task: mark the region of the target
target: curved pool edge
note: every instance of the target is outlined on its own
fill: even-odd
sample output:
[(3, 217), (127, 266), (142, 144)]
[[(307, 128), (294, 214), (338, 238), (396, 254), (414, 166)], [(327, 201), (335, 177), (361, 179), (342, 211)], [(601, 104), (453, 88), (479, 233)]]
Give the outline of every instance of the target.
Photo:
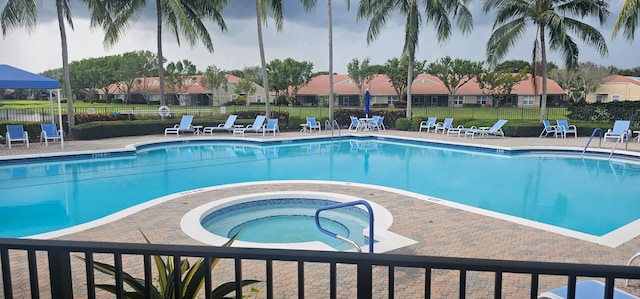
[[(330, 192), (308, 191), (276, 191), (274, 192), (267, 192), (249, 193), (216, 200), (197, 207), (191, 210), (182, 217), (180, 224), (182, 231), (192, 238), (200, 242), (216, 246), (220, 246), (229, 241), (229, 238), (217, 235), (205, 229), (201, 222), (210, 212), (241, 203), (278, 198), (301, 198), (330, 200), (344, 203), (363, 199), (360, 197)], [(384, 207), (372, 201), (364, 200), (371, 205), (374, 217), (374, 238), (376, 242), (373, 249), (377, 253), (381, 253), (411, 245), (417, 242), (388, 230), (393, 222), (393, 215)], [(313, 250), (336, 251), (336, 249), (321, 242), (275, 243), (261, 243), (236, 240), (234, 246), (254, 248), (267, 248)], [(366, 253), (368, 245), (362, 245), (361, 249)]]

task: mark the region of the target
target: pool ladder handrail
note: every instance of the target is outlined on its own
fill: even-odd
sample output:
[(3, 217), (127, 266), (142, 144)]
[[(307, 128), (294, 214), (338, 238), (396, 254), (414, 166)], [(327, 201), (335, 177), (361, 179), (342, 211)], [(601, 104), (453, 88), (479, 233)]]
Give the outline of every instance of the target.
[(347, 238), (327, 230), (322, 227), (319, 221), (319, 215), (321, 211), (329, 210), (351, 206), (359, 205), (363, 205), (367, 209), (369, 217), (369, 253), (374, 253), (374, 228), (373, 224), (374, 220), (373, 211), (369, 203), (363, 200), (350, 201), (352, 202), (339, 203), (318, 208), (315, 214), (315, 220), (317, 228), (323, 233), (340, 240), (350, 244), (355, 247), (358, 252), (363, 252), (358, 244), (351, 240)]
[(335, 129), (337, 129), (339, 139), (341, 136), (341, 130), (339, 125), (337, 121), (334, 119), (333, 121), (329, 120), (326, 120), (325, 123), (325, 132), (327, 132), (331, 131), (331, 136), (333, 139)]
[(629, 149), (628, 148), (628, 142), (629, 140), (628, 135), (629, 131), (624, 131), (623, 133), (622, 131), (620, 138), (617, 139), (609, 155), (608, 160), (610, 160), (618, 144), (619, 143), (624, 140), (625, 143), (626, 141), (625, 150)]
[(596, 128), (592, 133), (583, 150), (580, 157), (582, 158), (587, 149), (589, 145), (596, 133), (596, 132), (600, 132), (599, 139), (599, 147), (598, 145), (599, 149), (601, 146), (603, 135), (603, 130), (600, 128)]

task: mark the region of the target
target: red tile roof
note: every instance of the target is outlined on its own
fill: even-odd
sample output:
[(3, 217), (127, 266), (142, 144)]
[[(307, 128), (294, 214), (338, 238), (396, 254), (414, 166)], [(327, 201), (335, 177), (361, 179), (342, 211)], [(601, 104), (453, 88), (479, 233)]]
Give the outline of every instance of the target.
[(606, 78), (605, 78), (604, 82), (617, 83), (629, 83), (640, 86), (640, 77), (627, 76), (617, 75), (612, 75)]
[[(202, 75), (195, 75), (186, 77), (196, 79), (190, 84), (185, 84), (182, 89), (178, 91), (179, 93), (200, 94), (205, 93), (205, 90), (200, 83)], [(159, 94), (159, 77), (146, 77), (144, 78), (137, 78), (137, 80), (144, 80), (148, 87), (148, 93), (153, 94)], [(109, 93), (113, 94), (116, 93), (124, 93), (127, 87), (121, 83), (114, 83), (109, 88)], [(146, 86), (143, 84), (134, 84), (129, 93), (142, 93), (142, 89), (141, 86)], [(242, 79), (238, 77), (230, 74), (226, 75), (228, 83), (237, 83)], [(165, 93), (176, 93), (167, 84), (165, 79)], [(188, 78), (184, 80), (188, 83)]]

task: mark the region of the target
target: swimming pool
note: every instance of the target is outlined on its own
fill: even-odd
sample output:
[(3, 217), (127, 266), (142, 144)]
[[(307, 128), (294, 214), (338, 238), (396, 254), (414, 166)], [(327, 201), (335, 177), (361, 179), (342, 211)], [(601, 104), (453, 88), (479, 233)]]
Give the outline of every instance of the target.
[(606, 157), (589, 157), (582, 159), (567, 151), (520, 151), (439, 144), (388, 138), (342, 139), (338, 140), (304, 141), (287, 140), (260, 144), (247, 141), (194, 141), (140, 146), (136, 153), (103, 154), (98, 157), (66, 157), (62, 161), (42, 159), (33, 161), (3, 162), (0, 166), (0, 213), (7, 216), (0, 219), (0, 237), (21, 237), (55, 230), (87, 222), (164, 195), (205, 187), (233, 183), (269, 180), (323, 180), (371, 184), (408, 191), (473, 207), (543, 223), (595, 236), (602, 236), (640, 219), (640, 211), (636, 208), (640, 200), (635, 194), (640, 178), (640, 165), (635, 161), (605, 161)]

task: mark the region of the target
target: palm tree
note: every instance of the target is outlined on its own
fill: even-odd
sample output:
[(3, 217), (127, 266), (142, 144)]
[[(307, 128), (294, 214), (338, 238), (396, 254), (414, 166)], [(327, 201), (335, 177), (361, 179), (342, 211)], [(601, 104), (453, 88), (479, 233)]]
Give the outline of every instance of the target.
[[(261, 62), (263, 82), (266, 92), (265, 98), (266, 98), (265, 106), (266, 112), (266, 117), (270, 118), (270, 104), (268, 79), (262, 32), (262, 26), (263, 20), (266, 25), (267, 17), (266, 10), (268, 6), (273, 18), (278, 31), (282, 31), (284, 17), (283, 14), (283, 6), (282, 0), (256, 0), (256, 14), (258, 38)], [(299, 0), (304, 6), (306, 11), (308, 12), (316, 5), (316, 0)]]
[[(222, 17), (221, 12), (228, 0), (193, 1), (189, 0), (176, 0), (170, 1), (156, 0), (157, 42), (158, 70), (159, 75), (160, 99), (161, 105), (165, 105), (164, 92), (164, 60), (162, 48), (162, 32), (163, 24), (169, 27), (170, 31), (175, 35), (178, 45), (180, 45), (180, 37), (183, 36), (193, 47), (199, 39), (211, 53), (213, 51), (213, 43), (203, 20), (210, 19), (216, 23), (222, 31), (226, 31), (227, 27)], [(104, 43), (107, 47), (116, 43), (129, 23), (137, 18), (140, 12), (147, 4), (147, 0), (121, 0), (119, 1), (106, 1), (105, 8), (109, 15), (108, 21), (101, 23), (106, 32)]]
[[(579, 50), (577, 45), (567, 32), (574, 32), (586, 43), (592, 46), (602, 55), (606, 55), (608, 51), (605, 40), (599, 31), (593, 27), (580, 21), (581, 18), (588, 16), (597, 18), (602, 25), (609, 14), (607, 1), (593, 0), (485, 0), (483, 7), (485, 13), (495, 9), (494, 30), (487, 43), (487, 61), (492, 65), (496, 65), (507, 53), (510, 47), (516, 43), (517, 39), (523, 36), (527, 23), (532, 22), (536, 29), (536, 36), (534, 42), (532, 70), (534, 86), (537, 90), (537, 80), (535, 76), (540, 72), (542, 79), (541, 120), (547, 119), (546, 103), (547, 99), (547, 62), (546, 52), (547, 36), (550, 49), (560, 51), (564, 59), (565, 65), (569, 70), (577, 66)], [(538, 59), (539, 54), (541, 71), (535, 70)]]
[(615, 37), (623, 25), (624, 27), (624, 36), (630, 41), (634, 40), (635, 30), (638, 24), (638, 20), (640, 19), (640, 0), (626, 0), (623, 5), (614, 25), (612, 34), (614, 38)]
[(473, 27), (472, 16), (466, 5), (470, 1), (466, 0), (424, 0), (420, 2), (417, 0), (361, 0), (358, 9), (358, 18), (369, 18), (370, 22), (367, 34), (367, 42), (369, 43), (378, 37), (382, 28), (394, 11), (398, 11), (402, 16), (406, 17), (405, 32), (405, 41), (403, 49), (403, 55), (407, 55), (409, 59), (407, 93), (407, 107), (406, 116), (410, 121), (412, 113), (411, 110), (412, 105), (411, 90), (415, 57), (415, 52), (418, 45), (419, 35), (422, 23), (423, 17), (420, 10), (419, 5), (423, 5), (424, 17), (427, 23), (433, 23), (436, 34), (439, 42), (443, 42), (449, 38), (451, 34), (451, 19), (456, 20), (458, 28), (464, 33), (469, 33)]
[[(42, 5), (42, 1), (34, 0), (21, 1), (17, 0), (8, 0), (0, 15), (0, 26), (2, 29), (3, 38), (10, 28), (23, 26), (30, 31), (36, 28), (38, 12), (38, 8)], [(69, 73), (68, 48), (66, 34), (65, 19), (73, 31), (73, 25), (70, 8), (70, 0), (55, 0), (57, 17), (61, 40), (64, 88), (67, 105), (68, 125), (70, 129), (75, 125), (72, 92)], [(83, 0), (89, 7), (91, 14), (91, 25), (98, 25), (103, 20), (99, 3), (98, 1), (88, 0)]]

